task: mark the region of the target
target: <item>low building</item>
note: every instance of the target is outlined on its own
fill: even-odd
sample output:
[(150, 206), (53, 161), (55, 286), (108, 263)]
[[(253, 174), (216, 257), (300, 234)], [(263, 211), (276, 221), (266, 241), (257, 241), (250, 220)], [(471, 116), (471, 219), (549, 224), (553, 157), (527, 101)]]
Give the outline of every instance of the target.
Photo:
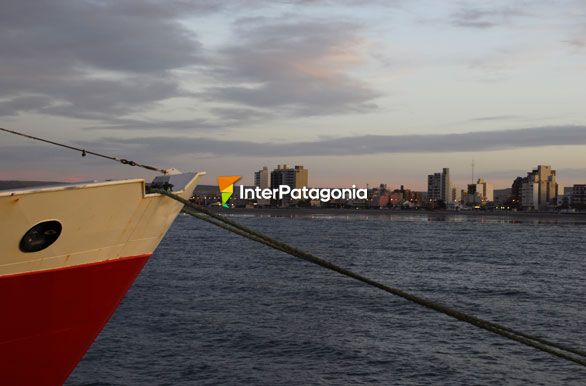
[(389, 194), (389, 205), (394, 206), (400, 205), (404, 200), (403, 197), (402, 193), (398, 192), (393, 192)]
[(495, 189), (494, 192), (494, 202), (496, 206), (503, 206), (508, 205), (509, 202), (511, 202), (512, 196), (512, 188), (506, 188), (504, 189)]
[(373, 196), (372, 201), (372, 206), (382, 208), (388, 206), (390, 201), (390, 197), (388, 193), (385, 193), (381, 195), (377, 195)]
[(459, 188), (454, 186), (453, 188), (452, 186), (451, 202), (454, 203), (461, 203), (463, 199), (463, 195), (462, 194), (463, 190), (459, 189)]
[(494, 202), (494, 194), (493, 185), (488, 183), (482, 178), (479, 178), (476, 184), (469, 184), (467, 193), (464, 199), (465, 204), (477, 206), (478, 205), (485, 205), (490, 202)]
[(571, 206), (576, 209), (586, 209), (586, 184), (577, 184), (572, 187), (571, 201)]
[(202, 206), (217, 205), (221, 205), (221, 195), (219, 189), (217, 185), (197, 185), (194, 191), (192, 196), (191, 201), (197, 204)]

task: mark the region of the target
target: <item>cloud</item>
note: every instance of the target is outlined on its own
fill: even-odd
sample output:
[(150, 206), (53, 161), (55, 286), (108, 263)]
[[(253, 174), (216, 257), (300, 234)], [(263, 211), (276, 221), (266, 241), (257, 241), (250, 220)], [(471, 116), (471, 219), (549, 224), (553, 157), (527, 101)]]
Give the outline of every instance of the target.
[[(3, 2), (0, 20), (0, 116), (34, 113), (93, 121), (87, 126), (112, 129), (147, 129), (196, 130), (221, 129), (284, 117), (365, 112), (376, 108), (374, 101), (380, 94), (358, 77), (350, 74), (364, 63), (362, 29), (355, 24), (328, 19), (320, 20), (300, 14), (265, 18), (235, 19), (232, 43), (204, 48), (186, 21), (222, 10), (233, 13), (232, 19), (243, 13), (239, 2), (195, 1), (131, 1), (121, 0), (73, 1), (8, 0)], [(183, 120), (137, 119), (137, 114), (168, 106), (161, 103), (177, 97), (184, 98), (183, 105), (198, 105), (198, 110), (186, 106), (180, 111)], [(271, 1), (248, 1), (246, 5), (284, 10), (291, 5), (275, 6)], [(331, 1), (305, 3), (305, 6), (334, 5)], [(358, 5), (355, 1), (347, 1), (346, 6)], [(195, 84), (196, 90), (185, 89)]]
[[(31, 111), (78, 118), (107, 120), (113, 116), (120, 116), (145, 109), (154, 103), (181, 94), (179, 82), (172, 74), (172, 70), (204, 62), (201, 45), (192, 33), (181, 24), (178, 18), (182, 13), (212, 12), (216, 7), (213, 3), (172, 1), (162, 3), (123, 1), (30, 1), (8, 0), (3, 2), (0, 14), (0, 97), (3, 101), (2, 115), (12, 115), (22, 111)], [(46, 103), (47, 96), (53, 100), (50, 105)]]
[(496, 121), (501, 121), (521, 119), (525, 118), (525, 117), (518, 115), (495, 115), (493, 116), (486, 116), (469, 119), (468, 121), (471, 122)]
[[(196, 131), (205, 132), (213, 130), (217, 133), (219, 130), (226, 131), (235, 127), (260, 121), (266, 119), (272, 119), (271, 113), (261, 111), (256, 109), (225, 107), (215, 107), (208, 110), (215, 118), (200, 118), (176, 120), (139, 119), (121, 118), (113, 118), (109, 119), (108, 124), (84, 127), (88, 130), (163, 130), (189, 131), (192, 132)], [(3, 106), (0, 103), (0, 112)]]
[(265, 112), (258, 109), (241, 108), (225, 107), (218, 107), (216, 108), (211, 108), (210, 112), (217, 116), (220, 116), (224, 119), (228, 121), (246, 122), (249, 121), (263, 118), (267, 118), (271, 116), (270, 112)]
[[(314, 141), (286, 143), (238, 141), (228, 141), (206, 138), (176, 137), (156, 137), (129, 139), (104, 138), (99, 141), (100, 145), (117, 146), (122, 152), (124, 148), (132, 149), (134, 156), (142, 154), (162, 154), (166, 153), (226, 156), (264, 156), (268, 157), (291, 156), (336, 156), (401, 153), (430, 153), (490, 151), (515, 148), (572, 145), (586, 145), (586, 126), (552, 126), (545, 127), (495, 131), (474, 132), (459, 134), (397, 135), (368, 135), (351, 137), (327, 138)], [(88, 147), (95, 146), (95, 143), (82, 143)]]
[(572, 38), (565, 41), (565, 43), (566, 43), (572, 46), (577, 49), (582, 49), (586, 47), (586, 33), (582, 32), (583, 33), (577, 34)]
[(523, 16), (527, 14), (519, 9), (509, 7), (491, 8), (475, 8), (467, 7), (452, 14), (451, 21), (451, 25), (458, 27), (485, 29), (499, 26), (509, 24), (514, 17)]
[(352, 23), (331, 21), (326, 23), (313, 20), (269, 20), (256, 18), (239, 20), (235, 25), (236, 44), (221, 49), (218, 56), (218, 67), (212, 74), (223, 85), (210, 87), (205, 92), (208, 98), (256, 108), (275, 109), (294, 115), (316, 115), (368, 111), (375, 108), (373, 101), (380, 94), (363, 81), (350, 75), (350, 71), (366, 62), (360, 53), (364, 41), (360, 36), (360, 28)]
[(177, 83), (172, 79), (161, 76), (160, 78), (146, 80), (142, 77), (128, 77), (122, 80), (101, 80), (85, 79), (77, 81), (73, 80), (55, 90), (51, 90), (52, 95), (59, 103), (55, 106), (43, 108), (39, 112), (54, 115), (60, 115), (84, 119), (90, 119), (111, 121), (119, 116), (123, 116), (129, 113), (142, 110), (150, 106), (157, 101), (181, 95), (182, 93)]
[(2, 100), (0, 102), (0, 116), (4, 116), (15, 115), (22, 111), (37, 110), (51, 105), (52, 101), (50, 97), (42, 95), (28, 95), (30, 96), (15, 97), (17, 98)]
[(91, 126), (84, 128), (87, 130), (142, 130), (177, 130), (200, 131), (207, 131), (213, 129), (221, 129), (226, 127), (226, 124), (222, 123), (213, 122), (207, 119), (166, 120), (144, 120), (120, 118), (120, 119), (112, 119), (109, 125)]
[[(3, 2), (0, 25), (3, 32), (0, 36), (2, 48), (9, 51), (2, 56), (4, 61), (15, 61), (35, 66), (41, 70), (45, 64), (64, 64), (63, 69), (50, 68), (49, 72), (70, 72), (72, 67), (86, 67), (116, 71), (127, 71), (133, 73), (147, 73), (164, 71), (191, 64), (198, 58), (200, 45), (194, 38), (193, 34), (181, 25), (176, 18), (181, 11), (194, 11), (203, 7), (187, 7), (188, 3), (173, 1), (158, 4), (154, 2), (116, 1), (100, 1), (96, 2), (82, 1), (73, 2), (58, 0), (49, 2), (8, 0)], [(41, 59), (39, 63), (35, 63), (35, 59)]]

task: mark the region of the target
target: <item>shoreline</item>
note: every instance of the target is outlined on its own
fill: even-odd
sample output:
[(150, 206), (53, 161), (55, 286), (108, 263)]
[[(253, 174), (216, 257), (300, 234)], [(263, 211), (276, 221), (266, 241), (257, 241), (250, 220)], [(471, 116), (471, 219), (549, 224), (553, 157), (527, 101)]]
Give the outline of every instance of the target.
[(216, 212), (227, 215), (244, 215), (278, 217), (306, 217), (317, 216), (358, 217), (426, 217), (430, 219), (462, 218), (479, 219), (483, 218), (496, 220), (500, 219), (513, 221), (518, 220), (541, 220), (553, 222), (575, 222), (586, 223), (586, 212), (566, 213), (542, 212), (521, 212), (499, 211), (458, 211), (436, 210), (432, 211), (420, 210), (365, 209), (325, 208), (236, 208), (226, 209), (217, 207), (212, 209)]

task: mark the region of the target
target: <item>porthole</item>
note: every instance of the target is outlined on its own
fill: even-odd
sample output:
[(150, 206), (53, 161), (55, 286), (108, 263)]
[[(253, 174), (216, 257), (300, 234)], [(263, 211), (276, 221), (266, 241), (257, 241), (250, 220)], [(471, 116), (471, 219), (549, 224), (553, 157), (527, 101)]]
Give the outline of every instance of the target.
[(54, 243), (59, 237), (62, 230), (62, 226), (60, 222), (55, 220), (51, 220), (49, 221), (45, 221), (35, 225), (25, 233), (20, 242), (19, 246), (21, 251), (26, 253), (33, 252), (37, 252), (45, 249)]

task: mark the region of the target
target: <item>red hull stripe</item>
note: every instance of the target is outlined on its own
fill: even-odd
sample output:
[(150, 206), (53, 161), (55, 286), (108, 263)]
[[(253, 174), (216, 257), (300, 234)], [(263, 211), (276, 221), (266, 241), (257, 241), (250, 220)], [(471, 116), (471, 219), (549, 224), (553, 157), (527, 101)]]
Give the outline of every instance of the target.
[(109, 319), (148, 259), (151, 254), (145, 254), (106, 261), (50, 270), (10, 275), (0, 276), (0, 384), (5, 385), (62, 385)]

